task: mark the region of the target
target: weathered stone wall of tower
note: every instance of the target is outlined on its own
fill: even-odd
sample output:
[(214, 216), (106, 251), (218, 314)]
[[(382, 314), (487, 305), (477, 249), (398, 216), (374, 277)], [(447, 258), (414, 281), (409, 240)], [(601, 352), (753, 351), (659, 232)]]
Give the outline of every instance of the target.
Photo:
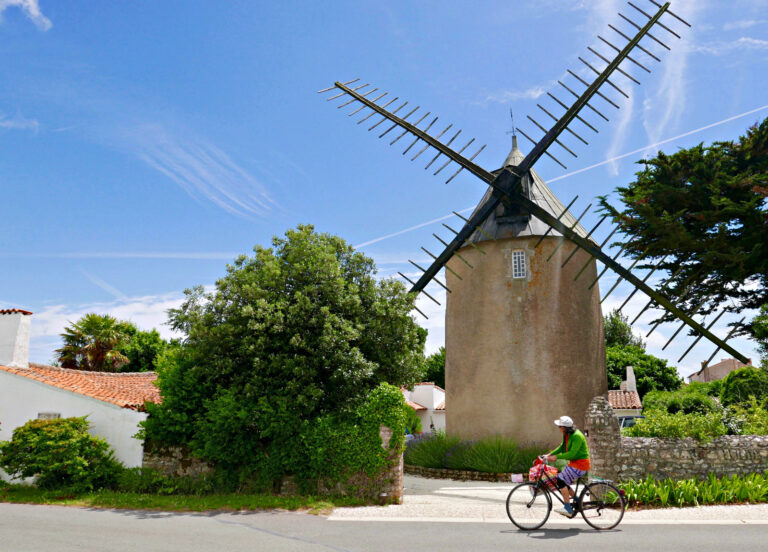
[[(587, 288), (596, 277), (596, 263), (580, 249), (565, 267), (560, 266), (576, 246), (568, 241), (547, 261), (560, 239), (549, 237), (535, 250), (539, 236), (481, 242), (485, 255), (468, 246), (459, 252), (475, 267), (471, 270), (454, 256), (448, 265), (462, 276), (461, 281), (446, 270), (448, 292), (446, 316), (446, 432), (470, 439), (497, 434), (515, 438), (520, 443), (546, 443), (555, 447), (561, 436), (552, 421), (563, 414), (571, 416), (579, 427), (583, 427), (584, 415), (591, 399), (607, 391), (604, 340), (598, 286)], [(526, 251), (527, 275), (526, 279), (512, 279), (512, 253), (515, 249)], [(575, 274), (589, 261), (588, 267), (574, 283)]]

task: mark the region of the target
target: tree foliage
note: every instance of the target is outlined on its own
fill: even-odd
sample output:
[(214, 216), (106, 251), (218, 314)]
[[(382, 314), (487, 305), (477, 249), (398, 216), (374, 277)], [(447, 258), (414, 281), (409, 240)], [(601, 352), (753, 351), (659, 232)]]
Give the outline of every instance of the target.
[(350, 416), (354, 420), (379, 385), (385, 382), (406, 387), (420, 380), (424, 360), (422, 352), (426, 333), (409, 316), (414, 299), (398, 281), (376, 280), (373, 260), (355, 251), (339, 237), (314, 232), (313, 226), (300, 226), (273, 239), (273, 248), (256, 247), (254, 256), (239, 256), (210, 294), (199, 288), (187, 291), (187, 298), (180, 308), (169, 312), (172, 327), (185, 333), (184, 345), (161, 354), (157, 362), (163, 404), (148, 407), (150, 416), (145, 425), (146, 437), (167, 443), (188, 443), (195, 453), (229, 470), (258, 468), (263, 473), (275, 477), (300, 464), (306, 454), (306, 439), (322, 418)]
[(158, 356), (165, 351), (170, 344), (160, 336), (159, 332), (155, 329), (148, 331), (144, 331), (139, 329), (133, 324), (129, 322), (123, 322), (124, 330), (127, 336), (127, 341), (120, 348), (121, 353), (127, 357), (129, 362), (120, 368), (120, 372), (142, 372), (155, 370), (155, 362)]
[(761, 367), (768, 372), (768, 304), (764, 304), (756, 316), (752, 319), (752, 325), (753, 335), (758, 344), (758, 351), (761, 357)]
[(65, 328), (61, 336), (64, 343), (62, 347), (56, 350), (57, 360), (62, 367), (96, 371), (116, 371), (130, 362), (129, 358), (122, 354), (119, 349), (125, 345), (129, 339), (124, 324), (120, 322), (114, 317), (89, 313)]
[(729, 373), (722, 381), (720, 396), (721, 403), (725, 406), (742, 403), (749, 401), (750, 397), (755, 397), (758, 401), (762, 401), (766, 397), (768, 397), (768, 374), (763, 370), (752, 367), (744, 367)]
[(445, 347), (441, 347), (437, 352), (433, 353), (427, 357), (425, 363), (424, 380), (433, 382), (437, 385), (445, 389)]
[(606, 348), (606, 362), (608, 373), (608, 383), (610, 389), (618, 389), (626, 376), (626, 366), (632, 366), (635, 375), (638, 393), (642, 397), (650, 391), (657, 390), (673, 391), (679, 389), (683, 382), (675, 367), (667, 365), (666, 360), (660, 359), (647, 353), (642, 348), (632, 345), (627, 346), (612, 346)]
[[(668, 295), (682, 299), (683, 310), (697, 311), (710, 312), (719, 306), (733, 312), (760, 307), (768, 302), (768, 242), (765, 238), (768, 227), (768, 119), (748, 130), (738, 141), (716, 142), (709, 146), (700, 145), (669, 155), (659, 152), (655, 158), (639, 161), (645, 167), (628, 186), (616, 189), (623, 204), (623, 211), (612, 207), (605, 197), (601, 199), (602, 207), (631, 239), (625, 243), (627, 252), (635, 259), (642, 257), (648, 267), (658, 264), (671, 273)], [(740, 329), (754, 334), (754, 326), (748, 323)]]
[(641, 338), (633, 333), (631, 326), (628, 322), (628, 317), (617, 310), (613, 310), (608, 315), (603, 317), (603, 324), (606, 347), (610, 347), (617, 346), (621, 347), (628, 346), (634, 346), (645, 349), (645, 343)]
[(157, 330), (145, 331), (139, 329), (131, 322), (119, 320), (111, 316), (88, 313), (74, 323), (70, 323), (61, 335), (64, 346), (56, 350), (56, 359), (62, 367), (94, 371), (131, 372), (153, 371), (156, 357), (168, 347), (168, 342), (161, 338)]

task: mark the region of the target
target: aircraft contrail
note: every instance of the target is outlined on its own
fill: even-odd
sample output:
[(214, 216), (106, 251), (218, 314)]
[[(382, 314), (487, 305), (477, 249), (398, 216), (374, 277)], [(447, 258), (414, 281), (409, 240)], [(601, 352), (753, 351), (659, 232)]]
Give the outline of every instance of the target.
[[(554, 182), (613, 162), (645, 151), (673, 141), (729, 122), (737, 119), (742, 118), (762, 110), (768, 109), (768, 104), (748, 111), (707, 125), (667, 139), (646, 146), (611, 158), (589, 166), (548, 180), (548, 183)], [(449, 214), (393, 233), (382, 236), (354, 246), (355, 248), (359, 248), (379, 242), (453, 217), (456, 215)], [(457, 212), (463, 213), (470, 211), (475, 207), (470, 207)]]

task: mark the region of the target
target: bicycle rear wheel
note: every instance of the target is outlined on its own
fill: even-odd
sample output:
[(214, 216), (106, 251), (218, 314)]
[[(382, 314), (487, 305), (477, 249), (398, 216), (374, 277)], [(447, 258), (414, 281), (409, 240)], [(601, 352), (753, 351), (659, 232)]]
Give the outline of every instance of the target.
[(589, 525), (598, 530), (607, 530), (616, 527), (622, 519), (625, 511), (626, 503), (623, 495), (619, 489), (611, 483), (604, 481), (597, 481), (587, 485), (580, 494), (578, 506), (582, 516)]
[(529, 482), (524, 482), (513, 488), (507, 497), (506, 508), (509, 519), (521, 530), (534, 530), (540, 528), (547, 520), (551, 512), (552, 502), (548, 492), (541, 488), (537, 488), (535, 483)]

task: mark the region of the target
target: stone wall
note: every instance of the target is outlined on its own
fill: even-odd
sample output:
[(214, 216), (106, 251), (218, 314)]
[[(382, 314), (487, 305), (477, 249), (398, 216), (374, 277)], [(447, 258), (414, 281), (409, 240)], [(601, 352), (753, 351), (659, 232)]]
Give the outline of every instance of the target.
[(179, 477), (190, 476), (196, 477), (213, 472), (213, 467), (200, 459), (191, 456), (186, 448), (177, 446), (146, 446), (145, 448), (142, 467), (154, 469), (167, 476), (175, 476)]
[[(402, 501), (404, 468), (403, 453), (392, 451), (388, 458), (389, 468), (374, 476), (370, 476), (364, 473), (351, 474), (345, 481), (333, 484), (321, 481), (317, 482), (317, 494), (322, 495), (343, 495), (364, 498), (377, 503), (388, 504), (393, 503), (398, 504)], [(167, 476), (199, 476), (213, 472), (214, 468), (205, 462), (190, 455), (187, 449), (182, 447), (154, 446), (147, 446), (144, 454), (143, 467), (155, 469)], [(284, 495), (291, 495), (299, 493), (294, 476), (284, 476), (274, 490)], [(383, 449), (388, 449), (392, 434), (392, 429), (381, 425), (380, 434)]]
[(768, 471), (768, 436), (724, 436), (707, 443), (701, 443), (691, 438), (671, 439), (632, 437), (622, 437), (618, 425), (618, 420), (604, 396), (594, 398), (587, 411), (585, 426), (592, 464), (591, 475), (617, 480), (642, 479), (650, 475), (658, 479), (671, 478), (676, 479), (703, 478), (712, 473), (719, 477), (727, 475), (757, 473)]
[(443, 469), (439, 468), (430, 468), (412, 465), (405, 465), (405, 473), (412, 475), (428, 478), (437, 479), (448, 479), (460, 481), (479, 481), (502, 482), (511, 482), (512, 473), (491, 473), (468, 470)]

